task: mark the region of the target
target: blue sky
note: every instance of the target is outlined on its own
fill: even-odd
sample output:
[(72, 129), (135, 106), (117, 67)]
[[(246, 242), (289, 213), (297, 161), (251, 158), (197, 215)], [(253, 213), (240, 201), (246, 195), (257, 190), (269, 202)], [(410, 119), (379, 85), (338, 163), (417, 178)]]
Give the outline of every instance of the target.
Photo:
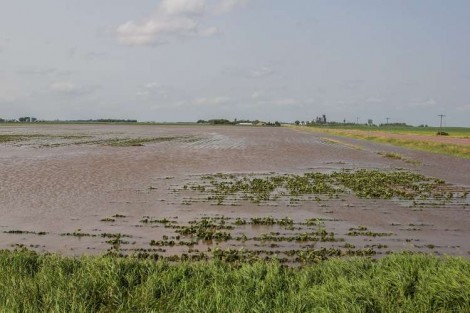
[(30, 115), (45, 119), (133, 118), (145, 121), (192, 121), (212, 118), (278, 120), (282, 121), (311, 120), (324, 113), (331, 120), (365, 121), (369, 118), (380, 124), (388, 116), (392, 122), (437, 125), (441, 113), (446, 115), (445, 124), (470, 127), (470, 1), (416, 1), (214, 0), (164, 0), (160, 1), (126, 0), (71, 0), (12, 1), (0, 0), (0, 117), (7, 118)]

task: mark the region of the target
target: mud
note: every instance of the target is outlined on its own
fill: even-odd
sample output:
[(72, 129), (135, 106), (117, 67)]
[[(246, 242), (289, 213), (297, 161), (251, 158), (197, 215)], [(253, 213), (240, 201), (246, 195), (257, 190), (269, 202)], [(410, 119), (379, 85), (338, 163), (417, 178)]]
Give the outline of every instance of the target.
[[(344, 169), (406, 169), (445, 180), (453, 188), (470, 189), (470, 160), (393, 147), (388, 145), (307, 132), (301, 132), (286, 128), (252, 127), (166, 126), (138, 125), (33, 125), (17, 127), (0, 127), (0, 135), (22, 135), (21, 139), (0, 143), (0, 248), (12, 249), (21, 245), (38, 251), (59, 252), (67, 255), (100, 254), (116, 248), (124, 254), (152, 248), (162, 255), (204, 252), (218, 247), (278, 252), (293, 249), (342, 248), (347, 244), (358, 249), (374, 248), (378, 256), (388, 252), (406, 250), (465, 256), (470, 257), (470, 213), (469, 198), (453, 203), (411, 206), (404, 201), (359, 199), (351, 195), (319, 201), (309, 198), (290, 204), (282, 201), (256, 204), (244, 200), (234, 204), (215, 205), (202, 193), (181, 189), (189, 183), (200, 181), (202, 175), (218, 173), (234, 173), (238, 175), (280, 173), (329, 172)], [(181, 226), (205, 217), (225, 217), (227, 225), (232, 225), (230, 240), (199, 240), (178, 236), (174, 229), (158, 223), (142, 223), (145, 217), (156, 219), (166, 218)], [(306, 219), (323, 220), (322, 227), (342, 240), (324, 242), (250, 240), (272, 232), (287, 236), (316, 231), (316, 226), (303, 225)], [(294, 222), (293, 228), (287, 229), (278, 225), (233, 225), (236, 218), (268, 217), (281, 219), (289, 216)], [(365, 227), (372, 232), (392, 234), (381, 237), (347, 235), (349, 228)], [(164, 141), (143, 141), (142, 145), (116, 146), (109, 144), (117, 140), (140, 140), (144, 138), (172, 138)], [(151, 246), (150, 241), (161, 241), (167, 237), (177, 243), (173, 246)], [(382, 152), (397, 152), (413, 162), (383, 157)], [(120, 234), (121, 243), (113, 246), (103, 234)], [(197, 241), (192, 246), (178, 245), (179, 241)], [(249, 240), (236, 240), (243, 233)], [(88, 234), (83, 236), (65, 236), (68, 234)]]

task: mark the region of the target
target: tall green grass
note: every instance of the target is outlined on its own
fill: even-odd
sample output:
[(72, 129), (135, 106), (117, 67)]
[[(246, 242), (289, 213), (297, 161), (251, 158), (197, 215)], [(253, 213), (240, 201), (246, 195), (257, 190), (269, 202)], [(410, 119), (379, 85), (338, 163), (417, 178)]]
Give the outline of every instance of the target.
[(128, 258), (96, 257), (68, 258), (56, 255), (40, 255), (26, 251), (1, 251), (0, 256), (0, 312), (7, 312), (470, 312), (470, 261), (462, 258), (438, 258), (433, 256), (400, 254), (388, 256), (377, 261), (361, 258), (346, 260), (333, 259), (314, 266), (291, 268), (272, 262), (234, 265), (220, 262), (170, 263)]

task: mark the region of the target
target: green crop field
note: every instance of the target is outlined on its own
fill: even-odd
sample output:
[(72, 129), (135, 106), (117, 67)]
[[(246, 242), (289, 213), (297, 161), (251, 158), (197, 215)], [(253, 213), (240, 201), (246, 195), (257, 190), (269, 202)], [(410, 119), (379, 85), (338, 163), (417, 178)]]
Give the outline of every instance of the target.
[[(290, 126), (294, 129), (316, 132), (332, 135), (371, 141), (405, 147), (411, 149), (424, 151), (448, 155), (465, 158), (470, 158), (470, 145), (466, 143), (455, 143), (441, 142), (437, 140), (431, 140), (432, 136), (450, 139), (464, 140), (470, 138), (470, 128), (443, 128), (442, 130), (448, 133), (448, 136), (437, 136), (436, 133), (441, 129), (426, 127), (371, 127), (363, 125), (349, 126), (331, 126)], [(407, 137), (397, 137), (397, 135), (415, 135), (415, 138)]]
[(440, 131), (444, 131), (448, 133), (450, 137), (466, 138), (470, 138), (470, 128), (466, 127), (424, 127), (402, 126), (384, 126), (376, 127), (378, 126), (356, 125), (349, 125), (345, 126), (339, 125), (329, 125), (325, 126), (311, 126), (314, 128), (332, 129), (341, 130), (355, 130), (375, 132), (385, 132), (395, 134), (406, 134), (429, 135), (436, 135), (436, 133)]
[(377, 129), (382, 130), (400, 134), (415, 134), (430, 135), (434, 135), (441, 130), (447, 132), (451, 137), (455, 137), (470, 138), (470, 128), (460, 127), (443, 127), (442, 129), (438, 127), (411, 127), (413, 128), (405, 127), (395, 127), (389, 128)]

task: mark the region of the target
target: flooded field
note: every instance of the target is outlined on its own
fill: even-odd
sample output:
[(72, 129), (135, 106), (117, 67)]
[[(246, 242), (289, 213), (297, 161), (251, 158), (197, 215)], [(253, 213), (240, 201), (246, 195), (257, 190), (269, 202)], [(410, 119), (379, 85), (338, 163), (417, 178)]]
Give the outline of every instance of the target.
[(410, 150), (381, 144), (283, 128), (256, 127), (164, 126), (140, 125), (34, 125), (0, 127), (0, 249), (24, 247), (38, 251), (58, 252), (67, 255), (115, 253), (130, 254), (142, 257), (178, 259), (202, 259), (214, 257), (233, 259), (276, 257), (287, 262), (310, 262), (333, 256), (362, 255), (380, 256), (392, 251), (418, 251), (470, 257), (470, 160)]

